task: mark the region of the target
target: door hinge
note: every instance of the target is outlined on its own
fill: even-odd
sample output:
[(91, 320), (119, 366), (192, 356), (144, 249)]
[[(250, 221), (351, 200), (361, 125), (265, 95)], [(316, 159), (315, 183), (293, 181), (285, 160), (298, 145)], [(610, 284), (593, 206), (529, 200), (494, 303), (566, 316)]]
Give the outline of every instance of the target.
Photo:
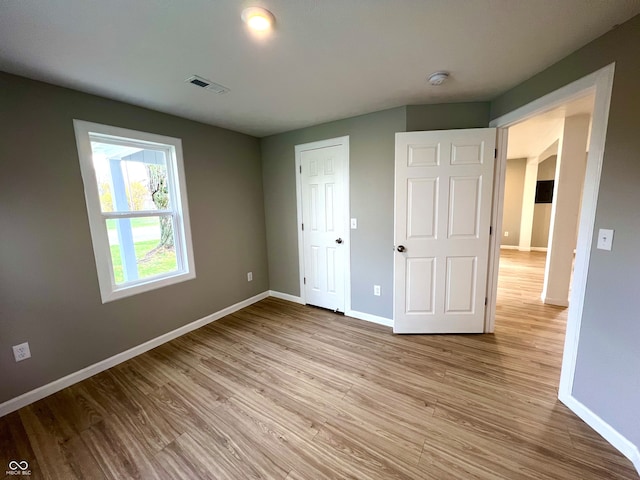
[(302, 168), (300, 164), (299, 168), (299, 172), (302, 173)]
[(303, 282), (306, 286), (306, 277), (303, 277)]
[(304, 230), (304, 226), (303, 222), (301, 226), (302, 230), (303, 232)]
[(498, 153), (497, 149), (494, 149), (494, 159), (497, 159), (497, 151)]
[(492, 235), (492, 226), (490, 226), (489, 230), (489, 234)]
[(486, 306), (488, 302), (488, 298), (486, 296), (485, 299), (484, 305)]

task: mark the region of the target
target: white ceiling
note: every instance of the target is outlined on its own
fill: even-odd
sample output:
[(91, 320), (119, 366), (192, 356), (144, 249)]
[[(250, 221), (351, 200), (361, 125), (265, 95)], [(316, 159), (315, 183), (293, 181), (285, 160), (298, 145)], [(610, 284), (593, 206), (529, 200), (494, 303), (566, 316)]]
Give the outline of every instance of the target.
[[(407, 104), (490, 100), (640, 12), (640, 0), (260, 0), (252, 1), (220, 0), (0, 0), (0, 66), (2, 70), (260, 136)], [(265, 5), (276, 16), (276, 27), (269, 37), (256, 40), (244, 27), (239, 17), (244, 6)], [(219, 96), (183, 82), (194, 73), (230, 88), (231, 92)], [(432, 71), (450, 70), (451, 81), (439, 87), (430, 87), (425, 80)]]
[[(519, 123), (509, 128), (508, 137), (507, 157), (511, 159), (520, 158), (532, 158), (537, 157), (562, 136), (564, 127), (564, 119), (570, 116), (582, 114), (592, 115), (596, 95), (592, 93)], [(589, 144), (590, 134), (586, 144)]]

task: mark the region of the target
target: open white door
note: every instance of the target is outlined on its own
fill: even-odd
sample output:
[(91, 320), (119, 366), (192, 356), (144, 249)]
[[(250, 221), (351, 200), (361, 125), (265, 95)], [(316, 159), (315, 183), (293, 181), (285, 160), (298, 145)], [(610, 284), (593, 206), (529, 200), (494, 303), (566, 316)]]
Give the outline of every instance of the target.
[(395, 157), (395, 244), (394, 277), (394, 333), (483, 333), (484, 321), (496, 133), (496, 129), (483, 129), (397, 133)]
[(345, 277), (349, 246), (348, 211), (346, 196), (348, 189), (347, 179), (348, 157), (348, 137), (341, 138), (296, 146), (296, 157), (300, 178), (300, 189), (302, 212), (302, 223), (301, 228), (302, 240), (303, 290), (305, 303), (341, 312), (345, 312)]

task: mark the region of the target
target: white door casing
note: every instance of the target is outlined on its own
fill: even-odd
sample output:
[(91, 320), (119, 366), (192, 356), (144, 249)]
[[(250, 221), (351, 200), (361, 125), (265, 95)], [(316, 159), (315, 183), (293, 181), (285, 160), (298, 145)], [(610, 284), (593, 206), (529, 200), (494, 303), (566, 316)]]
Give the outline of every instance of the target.
[[(570, 409), (633, 463), (640, 473), (640, 456), (637, 446), (573, 396), (573, 386), (576, 369), (583, 312), (594, 234), (600, 179), (603, 166), (609, 114), (616, 63), (612, 63), (491, 121), (490, 125), (498, 128), (499, 147), (497, 171), (501, 178), (497, 180), (494, 195), (493, 217), (496, 231), (500, 231), (504, 199), (504, 172), (507, 160), (506, 152), (508, 127), (572, 101), (595, 91), (595, 98), (589, 147), (579, 223), (579, 228), (571, 293), (567, 318), (565, 339), (558, 393), (558, 398)], [(497, 290), (500, 240), (499, 235), (491, 238), (492, 248), (488, 311), (485, 331), (494, 332)]]
[[(615, 68), (615, 62), (491, 121), (490, 125), (498, 128), (498, 136), (503, 138), (497, 161), (503, 174), (507, 162), (506, 151), (508, 127), (560, 106), (595, 91), (595, 97), (590, 140), (580, 215), (574, 270), (568, 314), (559, 390), (559, 399), (568, 406), (629, 458), (628, 452), (610, 433), (607, 429), (596, 426), (592, 420), (587, 419), (571, 406), (573, 382), (576, 364), (579, 338), (593, 238), (600, 179), (602, 169), (609, 112)], [(489, 296), (490, 313), (487, 317), (485, 331), (494, 332), (499, 258), (499, 237), (494, 237), (492, 241), (491, 270)], [(504, 199), (504, 175), (494, 193), (494, 207), (493, 215), (496, 222), (501, 223)], [(496, 224), (498, 232), (501, 225)]]
[(395, 177), (394, 329), (394, 333), (483, 333), (491, 215), (496, 129), (482, 129), (396, 133)]
[(349, 251), (348, 204), (348, 137), (335, 139), (296, 146), (296, 166), (299, 179), (299, 210), (301, 250), (301, 295), (305, 303), (345, 313)]

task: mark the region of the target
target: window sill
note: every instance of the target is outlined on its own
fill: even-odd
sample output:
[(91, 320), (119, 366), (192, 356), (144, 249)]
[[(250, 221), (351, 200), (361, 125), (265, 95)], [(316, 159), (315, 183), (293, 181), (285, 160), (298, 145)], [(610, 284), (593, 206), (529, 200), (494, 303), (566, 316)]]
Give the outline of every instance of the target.
[(196, 275), (193, 269), (189, 272), (180, 272), (160, 278), (152, 278), (146, 281), (138, 282), (132, 285), (126, 285), (120, 286), (108, 291), (101, 291), (102, 304), (146, 292), (183, 282), (196, 278)]

